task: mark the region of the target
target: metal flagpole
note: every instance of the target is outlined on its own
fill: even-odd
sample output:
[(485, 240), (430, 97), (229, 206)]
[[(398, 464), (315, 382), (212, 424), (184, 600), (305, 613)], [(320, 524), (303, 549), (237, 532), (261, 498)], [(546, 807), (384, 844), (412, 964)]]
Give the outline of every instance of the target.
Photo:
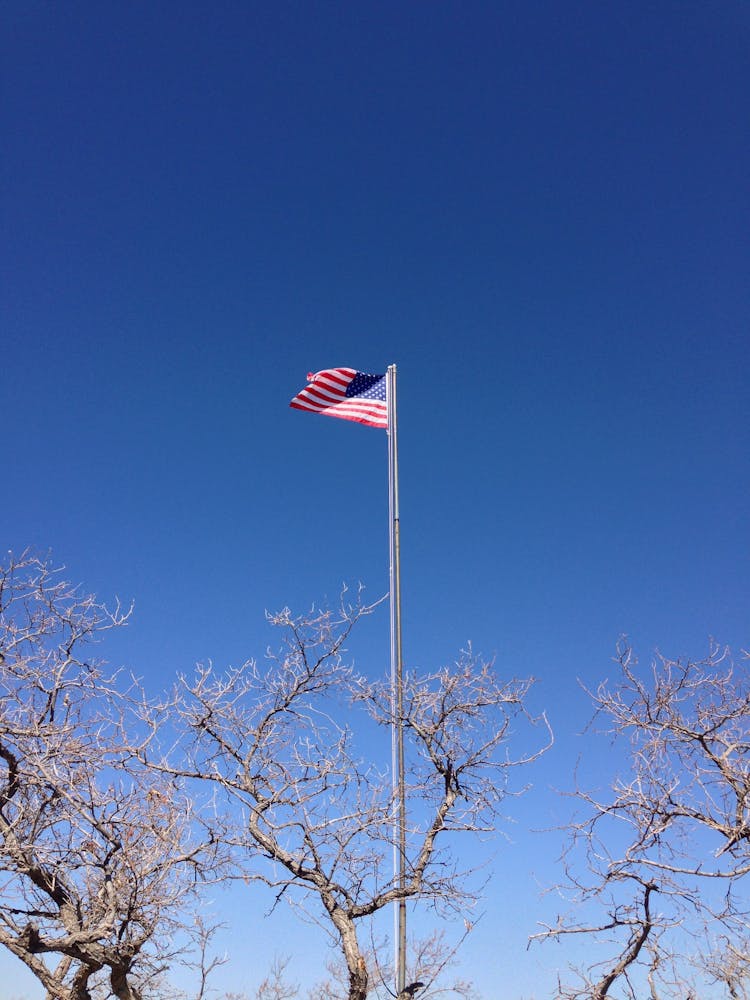
[[(387, 370), (386, 391), (388, 418), (389, 461), (390, 567), (390, 603), (392, 708), (394, 719), (392, 727), (392, 775), (396, 809), (394, 820), (394, 880), (403, 894), (406, 883), (406, 814), (403, 724), (403, 675), (401, 629), (400, 556), (400, 528), (398, 486), (397, 412), (396, 401), (396, 365), (390, 365)], [(394, 938), (397, 997), (402, 994), (406, 985), (406, 900), (403, 896), (394, 903)]]

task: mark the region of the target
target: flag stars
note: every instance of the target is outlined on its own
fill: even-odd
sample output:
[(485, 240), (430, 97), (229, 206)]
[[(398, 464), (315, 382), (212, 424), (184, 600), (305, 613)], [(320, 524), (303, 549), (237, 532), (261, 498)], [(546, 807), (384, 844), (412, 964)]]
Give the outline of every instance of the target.
[(374, 375), (358, 372), (347, 387), (346, 394), (349, 398), (355, 396), (369, 399), (380, 400), (385, 400), (386, 396), (386, 380), (384, 375)]

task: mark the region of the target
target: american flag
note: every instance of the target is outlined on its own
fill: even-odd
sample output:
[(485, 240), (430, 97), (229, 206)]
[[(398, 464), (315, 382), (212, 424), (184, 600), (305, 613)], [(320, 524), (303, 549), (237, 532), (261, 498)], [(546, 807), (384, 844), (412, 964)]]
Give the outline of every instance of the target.
[(388, 428), (386, 393), (386, 376), (359, 372), (351, 368), (335, 368), (307, 374), (308, 385), (295, 396), (290, 403), (291, 407), (349, 420), (380, 428)]

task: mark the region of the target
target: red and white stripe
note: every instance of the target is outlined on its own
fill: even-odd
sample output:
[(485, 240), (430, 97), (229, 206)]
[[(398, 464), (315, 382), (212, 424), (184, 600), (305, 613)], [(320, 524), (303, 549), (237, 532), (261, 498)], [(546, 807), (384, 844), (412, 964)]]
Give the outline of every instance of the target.
[(357, 370), (341, 367), (308, 374), (308, 385), (293, 398), (290, 407), (349, 420), (380, 428), (388, 428), (387, 404), (385, 400), (378, 400), (355, 396), (349, 398), (345, 394), (348, 386), (357, 374)]

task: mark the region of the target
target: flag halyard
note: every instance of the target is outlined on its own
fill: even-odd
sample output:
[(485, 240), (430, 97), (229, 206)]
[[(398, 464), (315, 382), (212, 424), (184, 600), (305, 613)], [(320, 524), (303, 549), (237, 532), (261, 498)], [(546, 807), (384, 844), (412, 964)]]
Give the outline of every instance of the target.
[(388, 414), (386, 394), (386, 376), (369, 374), (345, 367), (324, 370), (308, 374), (308, 385), (291, 400), (290, 407), (348, 420), (379, 428), (388, 429)]

